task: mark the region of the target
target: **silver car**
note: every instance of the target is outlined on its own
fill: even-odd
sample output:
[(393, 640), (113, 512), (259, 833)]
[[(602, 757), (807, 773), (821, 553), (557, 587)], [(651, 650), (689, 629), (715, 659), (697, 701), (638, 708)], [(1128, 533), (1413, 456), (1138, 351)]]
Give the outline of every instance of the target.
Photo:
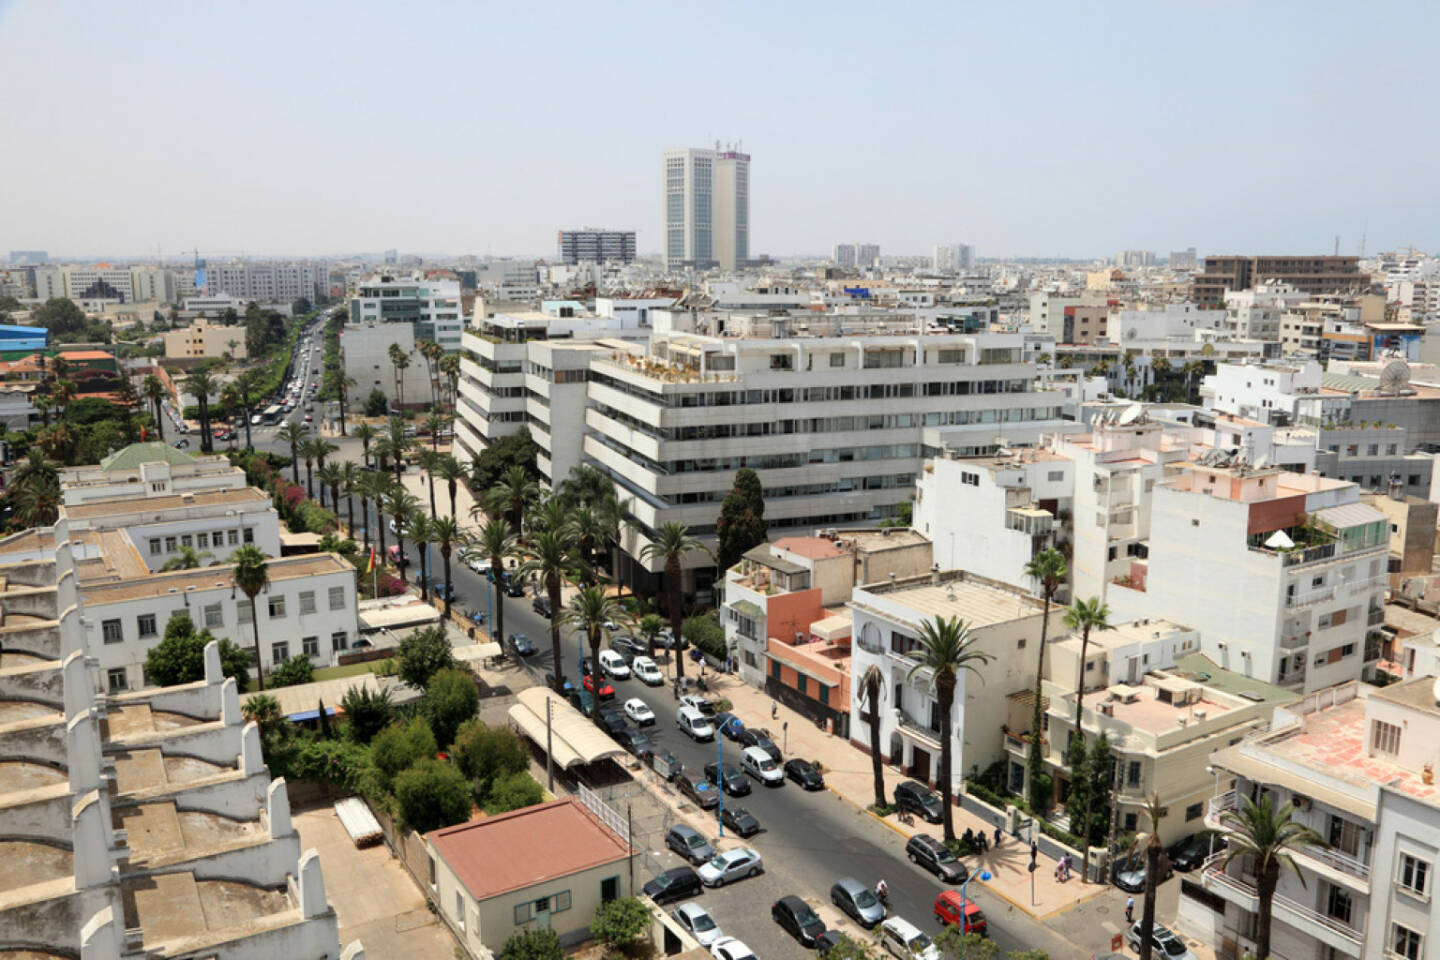
[(703, 946), (709, 946), (722, 937), (722, 932), (710, 914), (701, 905), (694, 903), (685, 903), (673, 912), (674, 919)]
[(719, 887), (732, 880), (756, 876), (763, 871), (763, 865), (760, 855), (754, 849), (739, 847), (717, 854), (713, 859), (699, 867), (698, 872), (701, 882), (710, 887)]
[(872, 928), (886, 918), (886, 909), (870, 887), (853, 878), (847, 877), (834, 884), (831, 889), (831, 900), (835, 906), (865, 928)]

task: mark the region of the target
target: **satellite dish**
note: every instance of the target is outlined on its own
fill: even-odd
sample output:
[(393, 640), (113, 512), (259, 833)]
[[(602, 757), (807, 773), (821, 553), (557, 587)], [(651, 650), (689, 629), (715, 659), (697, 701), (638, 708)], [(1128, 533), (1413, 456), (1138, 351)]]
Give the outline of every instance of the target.
[(1386, 363), (1380, 374), (1380, 392), (1396, 395), (1410, 383), (1410, 371), (1409, 364), (1399, 358)]
[(1126, 409), (1119, 417), (1118, 423), (1124, 425), (1136, 422), (1143, 414), (1143, 408), (1138, 404), (1131, 404)]

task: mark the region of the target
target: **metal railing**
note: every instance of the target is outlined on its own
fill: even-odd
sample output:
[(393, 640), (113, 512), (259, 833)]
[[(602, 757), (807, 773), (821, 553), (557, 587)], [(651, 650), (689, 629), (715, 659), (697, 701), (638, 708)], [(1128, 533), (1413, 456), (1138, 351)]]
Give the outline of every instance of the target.
[(1333, 588), (1325, 588), (1302, 594), (1287, 597), (1286, 602), (1287, 607), (1298, 608), (1304, 608), (1333, 599), (1335, 592)]
[[(1273, 909), (1276, 915), (1284, 921), (1287, 915), (1322, 926), (1358, 947), (1363, 944), (1363, 936), (1361, 932), (1337, 919), (1325, 915), (1279, 895), (1275, 895), (1272, 900)], [(1255, 886), (1238, 877), (1227, 874), (1219, 863), (1220, 853), (1207, 859), (1202, 869), (1202, 878), (1206, 883), (1225, 887), (1258, 904), (1258, 891)]]
[(1316, 546), (1284, 553), (1283, 567), (1299, 566), (1330, 559), (1336, 555), (1338, 546), (1334, 543), (1327, 543)]
[(1357, 858), (1332, 848), (1307, 846), (1297, 848), (1295, 852), (1297, 856), (1315, 861), (1368, 882), (1370, 875), (1370, 866)]
[(900, 710), (898, 719), (901, 727), (926, 739), (938, 746), (940, 745), (940, 731), (927, 723), (923, 723), (904, 710)]
[(578, 797), (582, 803), (594, 813), (620, 837), (622, 841), (628, 844), (630, 840), (629, 830), (626, 818), (615, 811), (597, 794), (583, 784), (578, 784)]

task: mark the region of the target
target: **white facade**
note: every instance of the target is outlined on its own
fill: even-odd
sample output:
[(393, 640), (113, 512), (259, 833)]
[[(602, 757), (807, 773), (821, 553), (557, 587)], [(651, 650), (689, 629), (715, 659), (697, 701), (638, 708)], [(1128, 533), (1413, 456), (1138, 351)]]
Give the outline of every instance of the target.
[(751, 258), (750, 237), (750, 156), (737, 150), (727, 149), (716, 153), (714, 172), (714, 246), (716, 259), (721, 270), (733, 271), (745, 267)]
[(855, 244), (851, 243), (835, 244), (832, 253), (832, 259), (840, 269), (853, 269), (856, 265), (856, 253)]
[(1197, 330), (1225, 330), (1228, 316), (1226, 310), (1203, 310), (1190, 303), (1166, 303), (1160, 309), (1112, 311), (1108, 327), (1110, 340), (1127, 347), (1133, 341), (1156, 340), (1174, 337), (1193, 339)]
[(1215, 374), (1205, 377), (1201, 390), (1202, 401), (1207, 408), (1268, 423), (1283, 421), (1293, 422), (1296, 416), (1297, 401), (1304, 397), (1312, 397), (1320, 394), (1322, 369), (1318, 361), (1302, 360), (1294, 363), (1218, 363)]
[[(402, 403), (407, 407), (431, 402), (432, 388), (427, 363), (415, 348), (415, 328), (410, 324), (369, 321), (358, 324), (348, 322), (341, 330), (341, 351), (346, 374), (357, 383), (349, 392), (353, 405), (361, 406), (372, 390), (379, 389), (395, 407)], [(399, 374), (388, 353), (392, 344), (397, 345), (409, 359), (409, 365)]]
[(232, 465), (224, 455), (194, 455), (155, 442), (132, 445), (117, 452), (101, 464), (66, 468), (60, 474), (63, 503), (68, 507), (100, 501), (170, 497), (188, 493), (240, 490), (247, 486), (244, 470)]
[(686, 267), (705, 269), (718, 264), (714, 233), (715, 150), (688, 148), (665, 151), (662, 156), (663, 166), (662, 194), (664, 258), (666, 269), (671, 270)]
[(66, 298), (78, 301), (115, 301), (129, 303), (152, 301), (162, 303), (176, 302), (179, 295), (174, 273), (168, 270), (149, 268), (121, 268), (58, 267), (35, 269), (36, 295), (38, 299)]
[(967, 244), (935, 245), (933, 257), (933, 265), (935, 270), (945, 272), (960, 272), (972, 270), (974, 264), (974, 248)]
[(458, 351), (463, 324), (460, 283), (456, 279), (429, 278), (417, 273), (408, 275), (394, 274), (377, 274), (361, 282), (349, 304), (350, 324), (377, 323), (412, 326), (412, 338), (416, 341), (434, 341), (450, 352)]
[(207, 296), (229, 295), (246, 302), (290, 302), (302, 298), (315, 302), (329, 298), (329, 267), (324, 264), (296, 263), (242, 263), (217, 264), (207, 263), (204, 291)]

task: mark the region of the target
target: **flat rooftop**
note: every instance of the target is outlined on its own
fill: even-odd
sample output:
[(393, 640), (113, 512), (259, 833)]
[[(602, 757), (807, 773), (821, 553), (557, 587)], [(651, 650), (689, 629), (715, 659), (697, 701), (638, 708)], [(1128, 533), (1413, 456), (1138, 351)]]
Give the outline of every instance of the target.
[[(1193, 722), (1197, 711), (1205, 713), (1208, 719), (1238, 710), (1238, 704), (1212, 696), (1203, 686), (1177, 677), (1152, 678), (1153, 682), (1147, 682), (1139, 686), (1118, 685), (1086, 695), (1086, 702), (1095, 710), (1101, 702), (1111, 703), (1114, 718), (1136, 729), (1156, 734), (1164, 733), (1177, 729), (1182, 718)], [(1183, 695), (1181, 691), (1199, 689), (1198, 698), (1189, 703), (1178, 704), (1160, 699), (1163, 690), (1175, 695)], [(1073, 703), (1073, 692), (1064, 699)], [(1111, 696), (1118, 693), (1123, 696)]]
[(239, 489), (199, 492), (152, 498), (139, 497), (110, 500), (60, 507), (61, 515), (72, 520), (99, 520), (112, 516), (140, 513), (159, 513), (163, 511), (208, 506), (237, 507), (269, 505), (270, 499), (263, 491), (249, 487)]
[[(1007, 585), (974, 577), (959, 571), (940, 574), (940, 584), (932, 584), (930, 575), (888, 583), (876, 583), (856, 587), (857, 591), (877, 596), (914, 612), (917, 620), (959, 617), (972, 628), (992, 625), (1043, 614), (1043, 605), (1040, 600)], [(862, 597), (851, 605), (865, 609), (872, 609)]]
[[(191, 589), (198, 591), (226, 588), (232, 586), (231, 565), (223, 564), (207, 568), (154, 573), (137, 580), (82, 584), (82, 598), (86, 604), (104, 604), (184, 593)], [(355, 570), (352, 566), (336, 554), (324, 553), (285, 558), (272, 558), (267, 561), (268, 578), (273, 583)]]
[[(1152, 641), (1176, 632), (1188, 632), (1194, 629), (1166, 620), (1138, 620), (1115, 624), (1110, 631), (1092, 631), (1088, 644), (1093, 651), (1104, 650)], [(1080, 634), (1071, 634), (1053, 644), (1078, 653), (1082, 642)]]

